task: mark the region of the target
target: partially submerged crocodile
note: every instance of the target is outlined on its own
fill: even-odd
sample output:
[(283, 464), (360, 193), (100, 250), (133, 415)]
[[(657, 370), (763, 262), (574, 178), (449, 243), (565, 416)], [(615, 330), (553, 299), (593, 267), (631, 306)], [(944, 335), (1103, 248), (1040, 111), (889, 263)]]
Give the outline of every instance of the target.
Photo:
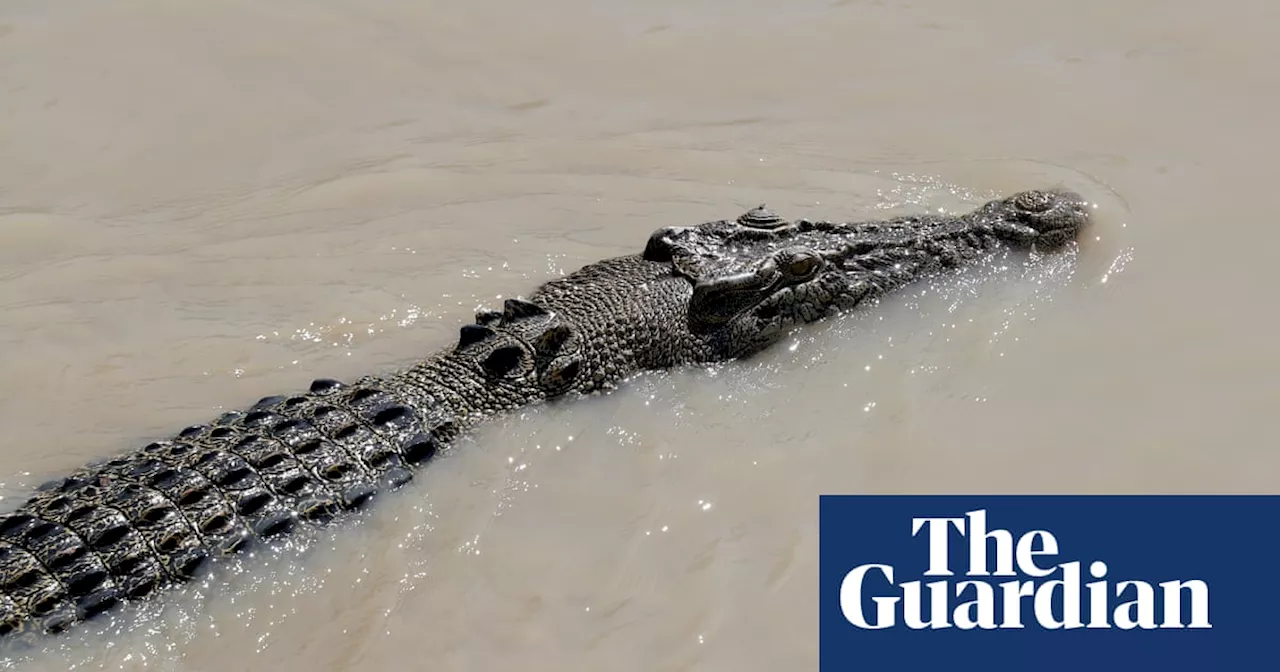
[(525, 299), (508, 299), (500, 311), (483, 310), (461, 330), (458, 344), (407, 369), (346, 384), (330, 379), (315, 380), (306, 392), (265, 398), (253, 405), (40, 486), (16, 511), (0, 517), (0, 634), (58, 632), (126, 600), (137, 599), (196, 576), (215, 558), (238, 552), (255, 541), (289, 533), (298, 525), (321, 524), (405, 483), (446, 444), (488, 417), (561, 395), (610, 389), (637, 372), (741, 358), (763, 350), (795, 327), (839, 312), (931, 273), (963, 265), (1002, 245), (1050, 250), (1070, 242), (1089, 221), (1089, 206), (1078, 194), (1040, 190), (1017, 193), (960, 216), (920, 215), (873, 222), (786, 221), (761, 206), (736, 219), (654, 231), (642, 254), (604, 260), (541, 286)]

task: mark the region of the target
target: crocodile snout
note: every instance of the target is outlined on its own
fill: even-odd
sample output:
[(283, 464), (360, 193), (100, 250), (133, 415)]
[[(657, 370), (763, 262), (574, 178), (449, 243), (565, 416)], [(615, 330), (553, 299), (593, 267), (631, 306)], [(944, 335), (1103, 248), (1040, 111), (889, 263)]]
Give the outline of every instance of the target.
[(1060, 189), (1041, 189), (1018, 192), (1004, 199), (991, 202), (975, 213), (976, 217), (987, 220), (999, 234), (1017, 243), (1034, 246), (1043, 250), (1055, 249), (1077, 238), (1080, 232), (1089, 226), (1094, 205), (1077, 192)]

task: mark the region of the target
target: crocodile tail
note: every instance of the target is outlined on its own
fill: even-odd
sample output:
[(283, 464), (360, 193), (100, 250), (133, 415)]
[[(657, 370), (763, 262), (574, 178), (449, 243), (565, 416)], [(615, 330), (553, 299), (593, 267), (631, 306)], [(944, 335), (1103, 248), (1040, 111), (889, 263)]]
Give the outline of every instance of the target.
[(82, 469), (41, 486), (17, 511), (0, 517), (0, 635), (22, 632), (57, 632), (123, 602), (199, 576), (213, 558), (236, 553), (258, 540), (289, 534), (300, 524), (323, 524), (343, 512), (358, 509), (378, 493), (397, 488), (412, 480), (414, 468), (430, 460), (456, 433), (452, 422), (428, 422), (427, 414), (393, 396), (383, 381), (367, 378), (350, 385), (329, 379), (315, 380), (305, 394), (264, 398), (247, 410), (228, 413), (208, 425), (190, 426), (171, 438)]

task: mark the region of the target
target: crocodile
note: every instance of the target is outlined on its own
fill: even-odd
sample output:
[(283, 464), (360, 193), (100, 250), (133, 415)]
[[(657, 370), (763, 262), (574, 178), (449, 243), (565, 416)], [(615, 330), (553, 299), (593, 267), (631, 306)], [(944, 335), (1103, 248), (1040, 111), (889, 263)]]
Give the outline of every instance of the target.
[(1073, 191), (1047, 189), (1018, 192), (959, 215), (927, 214), (849, 223), (784, 218), (762, 205), (736, 218), (655, 230), (641, 253), (606, 259), (545, 283), (524, 298), (507, 298), (500, 310), (482, 309), (461, 329), (457, 343), (401, 370), (347, 382), (317, 378), (304, 392), (263, 398), (253, 405), (79, 469), (35, 488), (21, 505), (0, 518), (0, 631), (7, 640), (58, 633), (127, 601), (145, 599), (206, 573), (218, 560), (308, 526), (322, 526), (407, 483), (446, 446), (488, 418), (552, 398), (610, 390), (640, 372), (744, 358), (763, 351), (795, 328), (845, 311), (926, 276), (971, 264), (1000, 248), (1052, 252), (1070, 244), (1090, 221), (1092, 205)]

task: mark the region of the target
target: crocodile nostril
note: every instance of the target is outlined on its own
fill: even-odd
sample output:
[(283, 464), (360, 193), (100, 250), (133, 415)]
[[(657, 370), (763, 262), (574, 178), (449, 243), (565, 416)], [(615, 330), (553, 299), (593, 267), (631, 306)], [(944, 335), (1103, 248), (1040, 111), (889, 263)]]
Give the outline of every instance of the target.
[(781, 227), (785, 225), (786, 221), (775, 212), (768, 208), (765, 204), (761, 204), (745, 213), (738, 218), (737, 222), (742, 225), (747, 227), (761, 229), (773, 229)]
[(1023, 191), (1015, 195), (1012, 200), (1014, 205), (1020, 209), (1028, 212), (1037, 213), (1047, 212), (1053, 205), (1055, 200), (1055, 196), (1048, 192), (1039, 190)]

